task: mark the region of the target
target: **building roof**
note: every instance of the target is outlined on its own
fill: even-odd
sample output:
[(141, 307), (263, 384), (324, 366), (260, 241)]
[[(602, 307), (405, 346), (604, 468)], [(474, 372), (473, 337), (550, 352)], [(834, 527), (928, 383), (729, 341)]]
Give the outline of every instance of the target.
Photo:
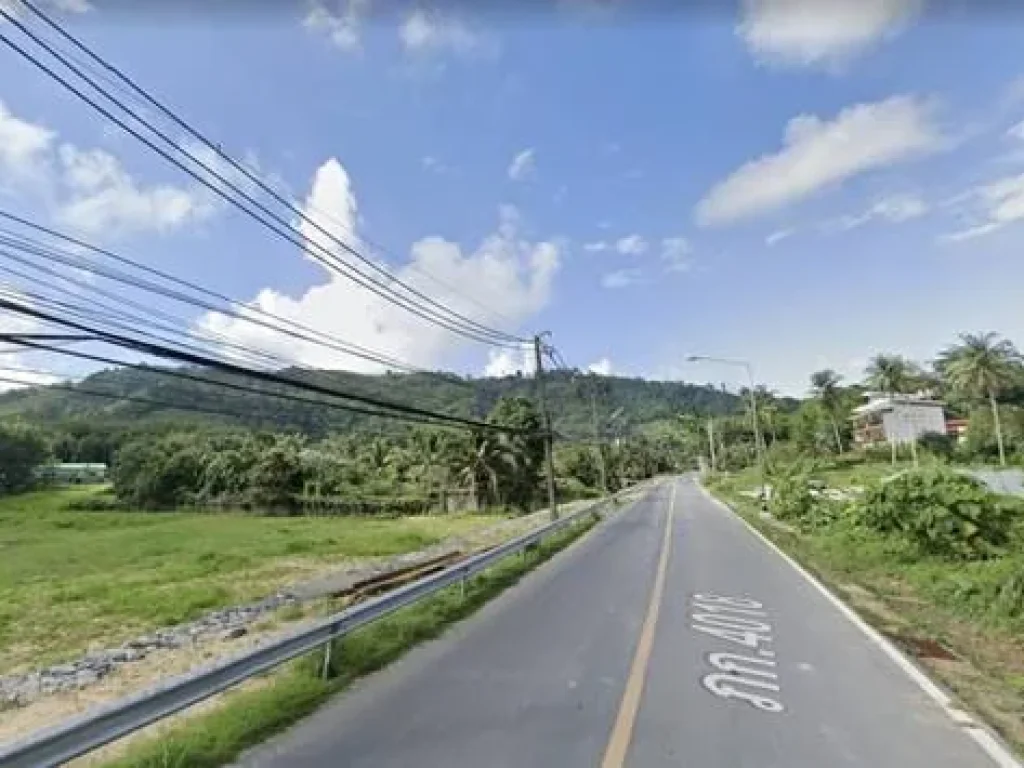
[(858, 416), (891, 410), (896, 405), (927, 407), (944, 407), (943, 402), (925, 397), (906, 395), (896, 395), (894, 396), (874, 397), (865, 404), (853, 409), (853, 414)]

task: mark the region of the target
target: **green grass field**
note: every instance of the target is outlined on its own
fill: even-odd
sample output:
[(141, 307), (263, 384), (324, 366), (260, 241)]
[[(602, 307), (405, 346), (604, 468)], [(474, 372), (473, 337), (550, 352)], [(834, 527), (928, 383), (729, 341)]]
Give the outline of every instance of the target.
[(281, 587), (329, 566), (340, 566), (354, 558), (389, 555), (418, 550), (453, 535), (494, 523), (499, 517), (482, 515), (455, 515), (391, 519), (324, 517), (263, 517), (240, 514), (101, 512), (66, 511), (67, 503), (99, 492), (98, 487), (43, 491), (0, 499), (0, 673), (78, 654), (92, 644), (113, 644), (154, 628), (195, 618), (208, 610), (266, 596)]
[(440, 635), (447, 627), (473, 614), (476, 610), (593, 527), (594, 520), (575, 525), (547, 539), (529, 557), (509, 557), (470, 580), (463, 594), (459, 587), (451, 587), (358, 630), (334, 643), (327, 680), (321, 676), (323, 654), (315, 653), (301, 658), (270, 678), (267, 685), (251, 690), (230, 692), (220, 708), (170, 725), (158, 736), (129, 744), (122, 755), (99, 763), (105, 768), (213, 768), (230, 763), (242, 750), (264, 740), (305, 716), (357, 679), (384, 666), (403, 655), (411, 647)]

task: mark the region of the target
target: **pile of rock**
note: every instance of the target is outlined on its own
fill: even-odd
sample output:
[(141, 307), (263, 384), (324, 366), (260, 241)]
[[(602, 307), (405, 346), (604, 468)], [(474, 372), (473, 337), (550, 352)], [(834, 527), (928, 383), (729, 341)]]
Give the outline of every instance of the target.
[(229, 640), (244, 636), (248, 626), (262, 616), (285, 606), (298, 603), (299, 599), (291, 593), (282, 592), (256, 602), (213, 611), (194, 621), (162, 629), (129, 640), (119, 647), (91, 652), (73, 661), (54, 665), (27, 673), (0, 676), (0, 710), (24, 706), (44, 695), (83, 688), (96, 683), (120, 665), (141, 660), (155, 650), (180, 648), (213, 638)]

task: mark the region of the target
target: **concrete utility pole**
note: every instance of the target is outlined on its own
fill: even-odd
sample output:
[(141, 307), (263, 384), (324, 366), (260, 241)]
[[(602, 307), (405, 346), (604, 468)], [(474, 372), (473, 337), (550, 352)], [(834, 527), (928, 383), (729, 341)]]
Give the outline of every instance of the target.
[(716, 456), (714, 440), (714, 418), (709, 416), (707, 429), (708, 433), (710, 459), (711, 469), (713, 472), (717, 470)]
[(592, 424), (593, 435), (595, 448), (597, 455), (601, 487), (604, 494), (608, 495), (609, 491), (603, 446), (603, 442), (600, 437), (598, 424), (597, 409), (596, 386), (591, 386), (590, 397)]
[(741, 366), (745, 369), (749, 383), (749, 397), (755, 441), (755, 450), (759, 467), (761, 491), (760, 492), (762, 510), (767, 507), (767, 477), (765, 447), (761, 434), (756, 399), (754, 391), (755, 386), (753, 373), (751, 364), (744, 360), (740, 360), (697, 355), (692, 355), (685, 358), (689, 362), (711, 362), (729, 365)]
[(552, 520), (559, 518), (556, 497), (553, 459), (553, 433), (550, 415), (547, 405), (545, 393), (542, 358), (542, 336), (547, 334), (537, 334), (534, 338), (535, 363), (536, 367), (535, 371), (538, 399), (545, 432), (544, 442), (549, 506)]

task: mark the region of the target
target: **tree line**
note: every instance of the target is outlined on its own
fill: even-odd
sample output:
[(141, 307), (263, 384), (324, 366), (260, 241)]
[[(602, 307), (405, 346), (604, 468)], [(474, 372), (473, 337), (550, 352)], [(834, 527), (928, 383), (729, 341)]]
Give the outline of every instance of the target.
[[(769, 459), (783, 464), (799, 456), (840, 455), (854, 447), (853, 412), (869, 392), (888, 396), (920, 394), (940, 400), (951, 415), (967, 419), (966, 439), (962, 444), (945, 434), (927, 434), (912, 446), (963, 463), (998, 462), (1001, 466), (1024, 461), (1024, 362), (1018, 349), (1009, 341), (994, 333), (962, 334), (957, 342), (943, 349), (934, 360), (920, 365), (899, 354), (881, 353), (870, 358), (861, 381), (846, 384), (842, 376), (830, 368), (811, 373), (807, 399), (790, 408), (767, 387), (742, 391), (744, 411), (712, 420), (704, 414), (684, 413), (676, 419), (689, 449), (709, 458), (714, 453), (716, 468), (727, 470), (751, 465), (756, 459), (756, 439), (753, 433), (750, 399), (755, 402)], [(879, 449), (895, 462), (898, 446), (894, 443)]]
[[(81, 503), (91, 508), (172, 509), (182, 506), (243, 508), (291, 513), (320, 508), (338, 513), (418, 513), (438, 510), (500, 508), (527, 512), (545, 505), (543, 424), (535, 403), (525, 396), (500, 397), (486, 421), (507, 431), (416, 426), (397, 433), (340, 432), (317, 438), (295, 431), (161, 425), (138, 428), (102, 428), (79, 423), (48, 429), (19, 424), (0, 433), (0, 453), (20, 453), (21, 459), (3, 466), (23, 468), (19, 480), (2, 486), (9, 493), (30, 485), (32, 468), (46, 460), (102, 462), (110, 464), (113, 499), (94, 499)], [(560, 442), (555, 451), (556, 487), (561, 500), (594, 496), (675, 468), (673, 447), (665, 440), (636, 435), (604, 443)]]

